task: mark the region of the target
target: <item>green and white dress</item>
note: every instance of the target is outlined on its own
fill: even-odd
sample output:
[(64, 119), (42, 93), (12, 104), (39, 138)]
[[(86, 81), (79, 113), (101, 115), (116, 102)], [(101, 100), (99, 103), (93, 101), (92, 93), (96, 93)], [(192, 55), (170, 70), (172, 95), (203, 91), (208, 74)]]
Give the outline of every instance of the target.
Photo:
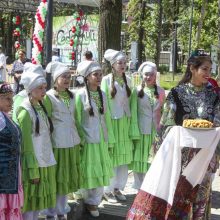
[(87, 189), (92, 189), (100, 187), (109, 185), (110, 178), (113, 176), (112, 163), (109, 155), (115, 142), (114, 135), (113, 136), (111, 121), (105, 95), (106, 94), (102, 93), (103, 97), (104, 107), (104, 114), (99, 113), (99, 108), (101, 104), (98, 92), (90, 92), (91, 105), (92, 105), (94, 113), (94, 117), (89, 115), (89, 100), (87, 92), (85, 88), (81, 88), (83, 89), (78, 90), (76, 97), (76, 118), (79, 129), (79, 132), (82, 143), (81, 150), (80, 173), (80, 188)]
[[(132, 141), (129, 135), (130, 121), (131, 117), (130, 106), (130, 100), (127, 95), (123, 79), (115, 77), (114, 84), (117, 90), (117, 92), (114, 98), (111, 97), (112, 74), (108, 74), (107, 76), (103, 77), (101, 86), (102, 90), (106, 93), (108, 103), (110, 110), (112, 125), (115, 138), (115, 142), (111, 158), (112, 159), (113, 167), (117, 167), (123, 165), (127, 165), (131, 163), (133, 159), (132, 156), (132, 147), (133, 149)], [(130, 79), (127, 77), (128, 86), (130, 86)]]
[[(18, 110), (18, 115), (17, 119), (22, 133), (21, 162), (22, 166), (22, 174), (24, 194), (24, 205), (22, 210), (23, 212), (32, 211), (36, 211), (54, 207), (56, 203), (56, 192), (55, 169), (55, 165), (56, 163), (52, 149), (52, 145), (50, 137), (49, 124), (46, 116), (41, 106), (39, 105), (34, 106), (38, 115), (39, 121), (39, 134), (35, 134), (35, 126), (36, 116), (32, 107), (29, 100), (25, 99), (22, 104)], [(39, 178), (40, 182), (37, 184), (32, 184), (31, 180)]]
[(13, 97), (13, 103), (12, 114), (12, 118), (14, 122), (18, 124), (17, 117), (17, 111), (19, 107), (25, 98), (27, 98), (28, 95), (27, 94), (26, 90), (23, 90), (21, 91), (16, 95)]
[(155, 90), (154, 86), (153, 88), (145, 87), (144, 90), (144, 95), (142, 98), (138, 97), (138, 93), (141, 89), (141, 86), (137, 86), (139, 87), (134, 88), (132, 93), (131, 100), (131, 112), (132, 116), (131, 121), (130, 134), (134, 144), (134, 155), (133, 160), (130, 167), (134, 172), (141, 173), (146, 173), (150, 166), (149, 159), (152, 144), (156, 135), (156, 131), (160, 129), (160, 124), (159, 126), (162, 110), (163, 105), (165, 98), (165, 92), (162, 88), (158, 87), (157, 88), (159, 96), (157, 100), (154, 94)]
[(54, 130), (52, 134), (53, 150), (57, 162), (56, 171), (57, 193), (59, 195), (65, 195), (69, 193), (77, 191), (79, 188), (79, 173), (80, 151), (80, 145), (79, 147), (80, 139), (77, 129), (75, 125), (75, 98), (71, 99), (69, 95), (66, 91), (60, 92), (58, 93), (58, 97), (55, 96), (56, 93), (54, 89), (50, 89), (45, 97), (44, 104), (48, 111), (49, 117), (50, 115), (54, 126)]

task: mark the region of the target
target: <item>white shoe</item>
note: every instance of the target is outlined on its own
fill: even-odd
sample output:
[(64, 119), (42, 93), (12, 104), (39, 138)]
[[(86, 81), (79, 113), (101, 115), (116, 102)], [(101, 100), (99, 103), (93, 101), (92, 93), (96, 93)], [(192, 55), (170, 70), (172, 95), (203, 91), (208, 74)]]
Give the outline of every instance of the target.
[(103, 196), (106, 201), (110, 203), (117, 203), (117, 199), (116, 198), (113, 194), (114, 193), (109, 192), (111, 193), (104, 193), (104, 195)]
[(99, 215), (99, 212), (96, 205), (92, 205), (86, 204), (86, 208), (88, 212), (89, 212), (91, 216), (96, 217), (100, 216)]
[(99, 211), (97, 210), (93, 211), (89, 211), (91, 215), (91, 216), (95, 217), (99, 217)]
[(128, 199), (126, 199), (125, 195), (123, 195), (119, 189), (115, 189), (114, 192), (115, 197), (120, 201), (125, 201)]

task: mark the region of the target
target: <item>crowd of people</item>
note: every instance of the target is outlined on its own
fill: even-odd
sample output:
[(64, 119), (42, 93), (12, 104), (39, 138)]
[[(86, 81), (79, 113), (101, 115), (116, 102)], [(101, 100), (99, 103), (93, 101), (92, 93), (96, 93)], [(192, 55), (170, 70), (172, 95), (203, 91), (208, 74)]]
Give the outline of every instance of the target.
[[(215, 122), (215, 126), (219, 126), (220, 102), (218, 96), (208, 82), (211, 70), (211, 61), (209, 57), (196, 55), (189, 59), (186, 73), (178, 86), (172, 89), (166, 99), (164, 89), (156, 84), (157, 68), (155, 64), (149, 61), (143, 62), (138, 70), (141, 80), (141, 85), (132, 87), (130, 77), (126, 75), (126, 56), (120, 51), (109, 49), (104, 52), (104, 58), (111, 64), (112, 72), (103, 77), (102, 69), (99, 63), (92, 60), (91, 54), (85, 54), (86, 59), (78, 64), (76, 73), (82, 77), (84, 86), (75, 90), (70, 90), (71, 74), (68, 66), (58, 61), (52, 61), (46, 68), (53, 78), (53, 87), (47, 92), (46, 73), (40, 65), (35, 65), (26, 60), (24, 50), (19, 55), (19, 59), (14, 65), (14, 76), (20, 79), (17, 84), (19, 88), (13, 91), (9, 84), (2, 82), (0, 88), (0, 220), (37, 220), (40, 213), (46, 215), (48, 219), (66, 219), (65, 215), (70, 211), (67, 201), (67, 195), (73, 192), (80, 191), (87, 211), (94, 217), (99, 217), (98, 207), (103, 197), (112, 204), (121, 201), (126, 201), (126, 196), (123, 192), (128, 176), (128, 169), (133, 170), (134, 176), (134, 182), (133, 187), (139, 191), (134, 202), (128, 213), (127, 220), (174, 219), (178, 220), (182, 219), (205, 220), (209, 214), (212, 173), (215, 173), (219, 160), (217, 152), (213, 157), (204, 178), (193, 199), (175, 194), (173, 206), (169, 210), (169, 217), (163, 218), (158, 207), (161, 203), (160, 199), (155, 201), (150, 194), (145, 192), (142, 187), (147, 180), (145, 176), (150, 167), (151, 162), (171, 127), (181, 125), (185, 118), (200, 118)], [(198, 152), (198, 149), (188, 148), (183, 148), (183, 159), (181, 167), (181, 173)], [(22, 62), (22, 74), (16, 72), (16, 65), (20, 67)], [(9, 114), (12, 110), (12, 119)]]

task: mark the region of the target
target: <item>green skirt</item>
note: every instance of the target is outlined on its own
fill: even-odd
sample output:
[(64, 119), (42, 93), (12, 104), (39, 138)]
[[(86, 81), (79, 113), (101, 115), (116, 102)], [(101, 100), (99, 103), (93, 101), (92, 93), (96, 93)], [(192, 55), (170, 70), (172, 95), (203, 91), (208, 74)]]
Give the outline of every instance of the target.
[[(56, 189), (55, 170), (55, 166), (52, 166), (48, 167), (38, 168), (40, 176), (40, 183), (38, 184), (32, 184), (29, 179), (25, 178), (25, 175), (23, 175), (23, 180), (24, 200), (24, 205), (22, 211), (22, 212), (33, 211), (41, 210), (49, 208), (55, 207), (56, 203)], [(23, 173), (25, 172), (24, 168), (23, 170), (22, 169)]]
[(131, 169), (135, 172), (144, 173), (146, 173), (148, 170), (150, 166), (150, 163), (148, 163), (148, 159), (150, 154), (151, 147), (155, 137), (156, 133), (155, 129), (153, 127), (151, 134), (142, 134), (140, 138), (140, 140), (135, 140), (134, 143), (134, 157), (132, 162), (129, 167)]
[(121, 165), (123, 165), (130, 164), (132, 161), (132, 153), (133, 145), (131, 140), (129, 136), (130, 118), (129, 118), (125, 116), (119, 119), (113, 119), (112, 121), (112, 125), (115, 138), (115, 143), (113, 148), (112, 157), (111, 156), (112, 160), (113, 167), (117, 167)]
[(79, 171), (80, 153), (80, 149), (79, 145), (69, 148), (53, 148), (55, 158), (57, 162), (56, 171), (56, 176), (57, 194), (60, 195), (65, 195), (69, 193), (77, 191), (79, 188)]
[(108, 144), (104, 141), (104, 139), (102, 131), (100, 129), (101, 139), (100, 144), (86, 143), (82, 146), (81, 153), (80, 174), (80, 188), (86, 189), (90, 189), (99, 187), (103, 186), (107, 186), (110, 184), (110, 180), (113, 176), (113, 170), (111, 160), (109, 154)]

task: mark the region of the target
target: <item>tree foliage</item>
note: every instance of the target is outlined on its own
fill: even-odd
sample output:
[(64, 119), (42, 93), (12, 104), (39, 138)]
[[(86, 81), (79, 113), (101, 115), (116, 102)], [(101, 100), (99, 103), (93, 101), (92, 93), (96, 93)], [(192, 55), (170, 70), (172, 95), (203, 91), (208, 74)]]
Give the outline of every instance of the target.
[[(161, 28), (161, 46), (162, 50), (171, 50), (171, 46), (174, 40), (175, 32), (175, 23), (177, 23), (177, 31), (178, 51), (182, 51), (183, 54), (188, 54), (190, 30), (189, 26), (191, 17), (191, 12), (192, 0), (165, 0), (161, 1), (155, 1), (151, 5), (152, 7), (146, 9), (146, 15), (143, 24), (145, 36), (143, 40), (144, 48), (143, 52), (147, 57), (152, 59), (155, 61), (156, 57), (155, 54), (159, 49), (157, 46), (158, 33), (158, 28)], [(194, 6), (192, 22), (192, 49), (201, 48), (209, 52), (212, 44), (218, 44), (218, 23), (219, 19), (218, 14), (218, 1), (214, 0), (194, 0)], [(128, 16), (131, 16), (133, 19), (128, 29), (129, 35), (129, 41), (128, 48), (130, 48), (130, 41), (138, 41), (138, 29), (140, 26), (140, 8), (138, 7), (143, 0), (130, 0), (128, 6)], [(162, 26), (158, 27), (158, 21), (161, 11), (160, 5), (162, 8)]]

